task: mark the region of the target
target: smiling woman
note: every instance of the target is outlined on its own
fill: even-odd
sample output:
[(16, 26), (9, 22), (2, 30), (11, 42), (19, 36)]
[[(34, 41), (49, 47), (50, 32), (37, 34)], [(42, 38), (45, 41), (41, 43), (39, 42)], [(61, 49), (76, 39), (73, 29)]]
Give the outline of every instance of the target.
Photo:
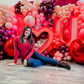
[[(27, 26), (26, 26), (23, 31), (23, 32), (20, 36), (15, 38), (14, 43), (14, 51), (15, 49), (14, 54), (14, 63), (8, 64), (8, 66), (12, 66), (16, 64), (17, 62), (17, 61), (19, 54), (23, 65), (26, 66), (35, 67), (42, 66), (48, 64), (53, 65), (51, 66), (56, 66), (68, 69), (69, 71), (71, 68), (71, 66), (69, 64), (62, 62), (59, 63), (59, 62), (51, 58), (45, 57), (41, 55), (41, 54), (34, 50), (34, 44), (35, 44), (34, 40), (32, 36), (32, 31), (31, 27)], [(23, 41), (26, 40), (25, 42)]]

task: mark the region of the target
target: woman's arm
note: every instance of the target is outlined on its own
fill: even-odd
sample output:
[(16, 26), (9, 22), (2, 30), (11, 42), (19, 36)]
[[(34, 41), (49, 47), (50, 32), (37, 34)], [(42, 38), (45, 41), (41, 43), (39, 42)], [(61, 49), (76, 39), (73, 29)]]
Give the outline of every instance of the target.
[(27, 60), (33, 55), (34, 51), (34, 47), (35, 43), (33, 38), (33, 44), (31, 48), (31, 50), (28, 54), (26, 58), (24, 60), (23, 65), (26, 66), (27, 66)]
[(35, 43), (33, 38), (33, 44), (30, 51), (25, 59), (26, 60), (27, 60), (33, 55), (34, 51), (34, 47)]
[(16, 65), (18, 57), (19, 56), (18, 43), (18, 39), (16, 37), (14, 40), (14, 62)]

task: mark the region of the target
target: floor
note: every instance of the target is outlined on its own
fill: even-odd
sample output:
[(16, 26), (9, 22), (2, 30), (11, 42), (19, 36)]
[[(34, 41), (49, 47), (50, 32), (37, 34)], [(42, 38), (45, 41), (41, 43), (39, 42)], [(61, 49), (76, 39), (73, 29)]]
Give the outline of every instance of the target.
[(20, 59), (18, 59), (18, 65), (12, 66), (7, 66), (8, 63), (12, 63), (13, 61), (13, 59), (6, 59), (4, 60), (0, 60), (0, 68), (1, 66), (0, 73), (0, 84), (84, 84), (84, 65), (80, 65), (75, 63), (76, 62), (68, 62), (70, 63), (72, 67), (71, 70), (67, 70), (62, 68), (50, 66), (41, 66), (37, 68), (25, 67), (22, 65)]

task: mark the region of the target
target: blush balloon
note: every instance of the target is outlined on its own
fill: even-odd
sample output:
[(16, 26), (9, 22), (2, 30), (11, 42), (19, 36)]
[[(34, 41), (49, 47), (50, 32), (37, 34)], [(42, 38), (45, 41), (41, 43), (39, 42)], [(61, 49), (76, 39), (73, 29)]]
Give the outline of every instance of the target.
[(26, 25), (31, 27), (34, 26), (35, 22), (35, 19), (30, 15), (29, 15), (24, 18), (24, 22)]

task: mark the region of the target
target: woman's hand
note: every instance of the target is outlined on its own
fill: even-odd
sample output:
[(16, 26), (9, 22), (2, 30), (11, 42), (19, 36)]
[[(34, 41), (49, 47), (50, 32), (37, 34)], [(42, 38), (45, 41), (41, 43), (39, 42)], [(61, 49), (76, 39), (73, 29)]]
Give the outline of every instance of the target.
[(6, 66), (14, 66), (15, 64), (16, 63), (11, 63)]
[(27, 66), (27, 60), (24, 59), (23, 65), (26, 66)]

